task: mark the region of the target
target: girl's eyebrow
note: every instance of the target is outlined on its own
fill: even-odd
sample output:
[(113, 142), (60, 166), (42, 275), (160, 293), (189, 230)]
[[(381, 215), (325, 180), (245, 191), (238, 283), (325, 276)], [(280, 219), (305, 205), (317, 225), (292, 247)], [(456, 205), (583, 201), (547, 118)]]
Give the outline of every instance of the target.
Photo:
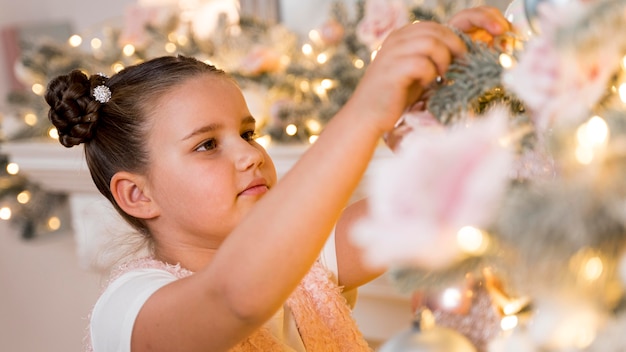
[(222, 124), (216, 123), (210, 123), (212, 124), (205, 125), (198, 128), (193, 131), (192, 132), (181, 139), (183, 141), (191, 138), (197, 135), (205, 133), (214, 131), (222, 128), (223, 126)]
[[(197, 135), (218, 130), (224, 126), (219, 123), (212, 123), (207, 125), (201, 126), (200, 128), (196, 129), (181, 139), (183, 141), (191, 138)], [(243, 118), (240, 125), (255, 124), (256, 120), (250, 115)]]
[(242, 125), (249, 124), (255, 124), (256, 122), (256, 121), (253, 117), (249, 115), (244, 118), (243, 118), (241, 123)]

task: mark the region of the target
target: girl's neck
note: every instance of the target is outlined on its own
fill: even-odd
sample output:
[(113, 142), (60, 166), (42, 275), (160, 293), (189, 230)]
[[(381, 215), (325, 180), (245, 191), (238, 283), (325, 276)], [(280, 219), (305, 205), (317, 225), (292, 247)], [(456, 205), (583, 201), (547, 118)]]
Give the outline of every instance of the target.
[(156, 246), (154, 253), (155, 260), (156, 259), (172, 265), (180, 264), (182, 267), (194, 272), (198, 271), (207, 265), (212, 259), (216, 252), (216, 249), (201, 248), (186, 246), (170, 246), (166, 247), (162, 246)]

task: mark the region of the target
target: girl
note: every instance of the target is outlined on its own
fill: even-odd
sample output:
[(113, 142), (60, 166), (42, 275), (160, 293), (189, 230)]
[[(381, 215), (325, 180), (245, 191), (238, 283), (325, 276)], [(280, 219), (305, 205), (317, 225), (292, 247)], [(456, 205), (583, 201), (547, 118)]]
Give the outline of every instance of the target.
[[(390, 131), (407, 106), (418, 99), (425, 86), (445, 71), (452, 58), (463, 55), (466, 47), (450, 28), (434, 23), (420, 23), (400, 28), (388, 38), (348, 103), (329, 123), (323, 133), (278, 184), (275, 169), (266, 151), (255, 140), (255, 122), (236, 83), (217, 68), (186, 57), (162, 57), (129, 67), (110, 78), (97, 75), (89, 77), (78, 71), (54, 79), (49, 85), (45, 99), (51, 107), (49, 117), (60, 133), (60, 142), (67, 147), (84, 143), (87, 162), (95, 184), (129, 223), (151, 241), (151, 257), (128, 261), (116, 272), (92, 311), (90, 337), (94, 351), (364, 351), (369, 349), (357, 329), (339, 287), (349, 291), (381, 274), (363, 266), (345, 236), (350, 223), (363, 211), (362, 204), (347, 212), (336, 229), (337, 285), (328, 270), (317, 261), (327, 239), (363, 173), (383, 133)], [(465, 32), (485, 28), (490, 34), (502, 34), (509, 26), (497, 10), (484, 7), (463, 11), (450, 22)]]

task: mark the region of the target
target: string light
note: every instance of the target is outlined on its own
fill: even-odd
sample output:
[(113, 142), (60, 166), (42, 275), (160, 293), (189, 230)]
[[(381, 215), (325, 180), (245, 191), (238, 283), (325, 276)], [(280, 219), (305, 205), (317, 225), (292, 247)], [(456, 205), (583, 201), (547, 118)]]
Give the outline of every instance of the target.
[(320, 53), (317, 57), (317, 61), (319, 64), (323, 64), (327, 62), (328, 58), (328, 55), (325, 53)]
[(443, 307), (447, 309), (452, 309), (457, 307), (460, 305), (462, 296), (460, 290), (456, 288), (448, 288), (443, 292), (442, 296), (441, 301)]
[(8, 174), (13, 175), (17, 175), (19, 172), (19, 165), (15, 163), (8, 163), (6, 167), (6, 170)]
[(38, 119), (36, 114), (32, 113), (28, 113), (24, 115), (24, 121), (27, 125), (32, 126), (34, 126), (37, 122)]
[(286, 126), (285, 130), (286, 134), (290, 136), (294, 136), (297, 132), (297, 126), (293, 124), (290, 124)]
[(465, 226), (458, 231), (457, 236), (457, 243), (461, 249), (466, 253), (474, 255), (479, 255), (485, 252), (488, 246), (488, 240), (484, 233), (480, 230), (474, 227), (469, 226)]
[(303, 45), (301, 51), (302, 49), (303, 54), (308, 56), (312, 54), (313, 52), (313, 47), (309, 44), (307, 43)]
[(316, 142), (319, 137), (318, 135), (311, 135), (308, 140), (310, 144), (312, 144)]
[(95, 50), (100, 49), (102, 46), (102, 41), (98, 38), (93, 38), (90, 42), (91, 47)]
[(113, 71), (117, 73), (124, 69), (124, 65), (120, 62), (116, 62), (111, 66)]
[(322, 129), (322, 125), (321, 124), (318, 120), (314, 119), (308, 119), (305, 123), (309, 131), (315, 134), (316, 134), (320, 133)]
[(255, 139), (256, 142), (264, 148), (267, 149), (269, 146), (271, 142), (271, 136), (267, 135), (263, 135), (265, 136), (261, 136)]
[(619, 90), (619, 96), (621, 101), (626, 104), (626, 83), (622, 83), (619, 87), (618, 92)]
[(514, 315), (510, 315), (502, 318), (500, 324), (502, 330), (507, 331), (513, 330), (513, 329), (517, 327), (518, 323), (518, 317)]
[(361, 59), (358, 58), (353, 61), (353, 66), (358, 69), (362, 69), (365, 65), (365, 62)]
[(609, 129), (608, 131), (608, 126), (602, 118), (598, 116), (594, 116), (587, 121), (588, 122), (582, 124), (577, 130), (576, 136), (578, 144), (576, 148), (575, 155), (578, 161), (582, 164), (589, 164), (594, 158), (594, 156), (598, 149), (607, 144)]
[(590, 258), (589, 258), (583, 266), (582, 271), (582, 275), (586, 280), (590, 281), (594, 281), (598, 279), (602, 275), (603, 271), (603, 263), (600, 257), (595, 256)]
[(10, 208), (5, 206), (5, 207), (0, 208), (0, 219), (3, 220), (7, 220), (11, 219), (12, 215), (12, 212)]
[(169, 42), (170, 43), (166, 43), (164, 48), (166, 52), (170, 53), (171, 54), (175, 52), (176, 52), (177, 48), (176, 44)]
[(44, 93), (45, 89), (45, 88), (42, 84), (38, 83), (36, 83), (32, 85), (31, 89), (35, 94), (40, 96)]
[(55, 128), (53, 127), (48, 130), (48, 136), (53, 139), (58, 139), (59, 137), (58, 130)]
[(124, 55), (128, 57), (132, 56), (135, 52), (136, 49), (135, 49), (134, 45), (130, 44), (125, 44), (122, 50), (122, 51)]
[(322, 42), (320, 34), (317, 30), (314, 29), (310, 31), (308, 35), (311, 40), (315, 43), (320, 43)]
[(503, 68), (511, 68), (513, 65), (513, 58), (509, 55), (505, 53), (501, 53), (499, 56), (499, 60), (500, 64)]
[(77, 47), (81, 45), (83, 40), (81, 36), (76, 34), (73, 34), (68, 40), (69, 45), (73, 47)]
[(61, 221), (58, 217), (54, 216), (53, 216), (48, 219), (47, 224), (48, 229), (52, 230), (53, 231), (58, 230), (61, 226)]
[(330, 89), (334, 86), (334, 82), (330, 79), (326, 78), (327, 79), (323, 79), (320, 84), (322, 88), (323, 87), (326, 90)]
[(30, 192), (25, 190), (19, 193), (16, 198), (19, 204), (25, 204), (29, 202), (31, 198), (31, 194)]

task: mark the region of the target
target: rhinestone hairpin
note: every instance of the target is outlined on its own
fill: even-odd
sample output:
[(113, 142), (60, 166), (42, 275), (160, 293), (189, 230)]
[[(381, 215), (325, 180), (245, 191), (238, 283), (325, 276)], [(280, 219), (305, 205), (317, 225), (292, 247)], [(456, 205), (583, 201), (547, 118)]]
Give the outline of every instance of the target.
[(93, 91), (93, 95), (95, 100), (101, 103), (105, 103), (109, 101), (111, 97), (111, 93), (110, 88), (105, 85), (100, 85), (96, 87), (95, 87)]

